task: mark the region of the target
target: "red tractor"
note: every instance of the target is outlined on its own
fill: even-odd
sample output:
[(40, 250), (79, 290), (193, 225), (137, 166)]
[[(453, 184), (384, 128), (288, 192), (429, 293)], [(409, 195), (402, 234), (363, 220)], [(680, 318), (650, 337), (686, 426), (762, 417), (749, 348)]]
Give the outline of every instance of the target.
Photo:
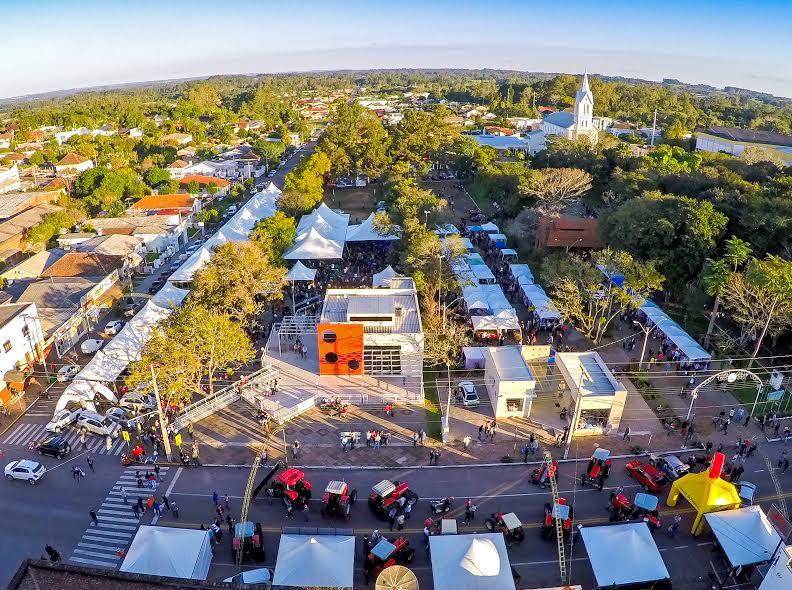
[(572, 529), (573, 507), (567, 504), (567, 501), (563, 498), (559, 498), (557, 503), (553, 505), (549, 503), (545, 503), (545, 516), (543, 524), (540, 531), (541, 537), (545, 539), (550, 537), (555, 528), (555, 520), (561, 520), (564, 539), (567, 539)]
[(330, 481), (327, 485), (322, 498), (322, 504), (321, 513), (322, 517), (338, 515), (348, 519), (351, 515), (351, 506), (355, 503), (357, 496), (357, 490), (349, 490), (348, 484), (342, 481)]
[(605, 481), (608, 477), (611, 466), (610, 451), (606, 449), (598, 448), (593, 454), (587, 465), (586, 471), (581, 476), (581, 487), (583, 487), (588, 483), (597, 486), (599, 490), (603, 489)]
[(391, 540), (383, 538), (372, 548), (365, 561), (364, 566), (366, 581), (376, 577), (385, 569), (396, 564), (405, 565), (409, 564), (413, 561), (415, 554), (415, 550), (409, 547), (409, 542), (401, 536)]
[(261, 523), (243, 522), (234, 524), (234, 534), (231, 541), (232, 549), (232, 561), (237, 561), (238, 551), (242, 551), (242, 560), (248, 557), (254, 561), (259, 561), (265, 559), (265, 551), (263, 545), (263, 533)]
[[(387, 480), (382, 480), (372, 488), (368, 501), (370, 508), (381, 518), (387, 518), (389, 512), (393, 507), (395, 502), (397, 506), (416, 504), (418, 500), (418, 496), (408, 488), (407, 483)], [(405, 501), (399, 501), (403, 497)]]
[(496, 512), (491, 514), (490, 518), (485, 520), (485, 526), (488, 532), (496, 532), (500, 531), (504, 536), (507, 546), (515, 542), (519, 543), (523, 541), (525, 536), (521, 522), (515, 513), (506, 513)]
[(609, 503), (610, 515), (610, 521), (621, 520), (629, 520), (639, 518), (643, 520), (652, 532), (660, 528), (661, 524), (658, 511), (658, 501), (657, 497), (649, 494), (641, 493), (637, 493), (632, 501), (623, 493), (623, 488), (619, 488), (611, 492)]
[(310, 483), (304, 479), (304, 472), (294, 468), (290, 468), (281, 472), (276, 475), (271, 488), (268, 489), (269, 495), (273, 497), (282, 497), (285, 504), (296, 508), (300, 508), (306, 504), (310, 500), (312, 493)]
[(549, 485), (551, 478), (557, 478), (558, 462), (554, 460), (549, 465), (545, 462), (535, 468), (532, 473), (531, 478), (532, 483), (543, 489)]

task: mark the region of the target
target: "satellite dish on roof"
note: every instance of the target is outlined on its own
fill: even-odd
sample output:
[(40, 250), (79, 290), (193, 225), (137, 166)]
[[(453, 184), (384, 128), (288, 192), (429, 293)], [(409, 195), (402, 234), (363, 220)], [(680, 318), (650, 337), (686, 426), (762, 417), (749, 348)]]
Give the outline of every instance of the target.
[(405, 567), (400, 565), (394, 565), (383, 570), (377, 578), (375, 585), (375, 590), (418, 590), (419, 586), (416, 575), (412, 571)]

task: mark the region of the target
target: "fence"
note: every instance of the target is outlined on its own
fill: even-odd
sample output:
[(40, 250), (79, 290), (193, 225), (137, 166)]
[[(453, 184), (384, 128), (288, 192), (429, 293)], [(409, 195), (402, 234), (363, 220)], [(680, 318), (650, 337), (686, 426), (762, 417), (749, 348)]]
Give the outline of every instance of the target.
[(223, 409), (242, 397), (246, 389), (256, 385), (257, 383), (275, 378), (279, 374), (278, 370), (270, 366), (266, 366), (261, 369), (247, 376), (244, 384), (237, 382), (210, 395), (188, 406), (177, 415), (174, 422), (177, 429), (182, 429), (190, 422), (194, 423)]

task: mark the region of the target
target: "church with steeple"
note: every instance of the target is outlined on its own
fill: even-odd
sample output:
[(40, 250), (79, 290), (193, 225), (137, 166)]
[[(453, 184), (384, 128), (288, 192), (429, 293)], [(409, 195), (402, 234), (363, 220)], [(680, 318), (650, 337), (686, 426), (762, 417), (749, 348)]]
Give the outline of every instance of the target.
[(590, 89), (587, 72), (583, 77), (579, 88), (576, 94), (572, 112), (566, 111), (554, 112), (545, 116), (541, 123), (541, 129), (545, 135), (556, 135), (571, 139), (587, 137), (593, 141), (597, 140), (598, 131), (594, 124), (594, 119), (593, 115), (594, 103), (593, 95)]

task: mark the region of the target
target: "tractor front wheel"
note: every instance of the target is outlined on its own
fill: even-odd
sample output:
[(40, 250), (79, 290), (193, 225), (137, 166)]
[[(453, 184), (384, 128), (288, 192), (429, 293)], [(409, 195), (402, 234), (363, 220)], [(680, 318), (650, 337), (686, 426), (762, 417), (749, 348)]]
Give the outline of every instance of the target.
[(350, 504), (354, 504), (356, 502), (357, 496), (357, 490), (352, 490), (350, 494), (349, 499)]
[(485, 525), (486, 529), (490, 532), (494, 531), (496, 523), (491, 518), (490, 520), (489, 518), (485, 520)]

